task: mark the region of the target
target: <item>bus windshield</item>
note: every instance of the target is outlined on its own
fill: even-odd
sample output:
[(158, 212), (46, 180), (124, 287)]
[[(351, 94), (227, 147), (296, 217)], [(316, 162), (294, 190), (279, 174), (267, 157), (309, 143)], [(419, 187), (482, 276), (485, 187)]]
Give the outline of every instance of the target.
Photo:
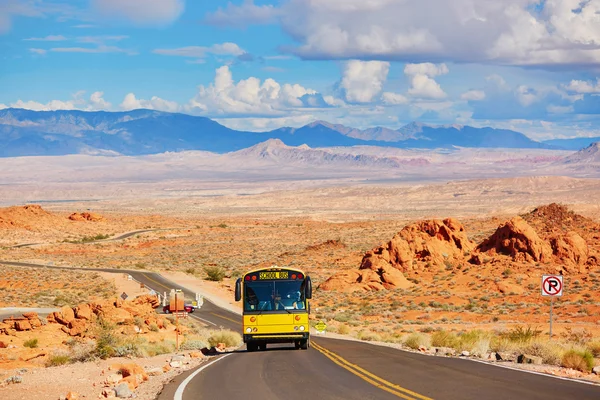
[(244, 311), (265, 311), (288, 310), (306, 310), (306, 303), (304, 293), (304, 281), (258, 281), (256, 282), (246, 282), (244, 293)]

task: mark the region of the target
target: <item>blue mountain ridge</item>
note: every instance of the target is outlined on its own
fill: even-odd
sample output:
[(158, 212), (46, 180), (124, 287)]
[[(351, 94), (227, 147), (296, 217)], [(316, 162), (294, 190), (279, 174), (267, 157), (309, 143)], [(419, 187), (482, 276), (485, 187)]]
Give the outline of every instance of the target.
[[(419, 124), (412, 124), (408, 127), (412, 135), (403, 140), (391, 141), (367, 140), (378, 128), (363, 131), (325, 123), (317, 122), (298, 128), (282, 128), (267, 132), (249, 132), (233, 130), (205, 117), (140, 109), (126, 112), (82, 111), (72, 110), (40, 111), (9, 108), (0, 110), (0, 157), (94, 153), (133, 155), (155, 154), (170, 151), (199, 150), (221, 153), (231, 152), (252, 146), (270, 139), (279, 139), (289, 146), (307, 145), (311, 147), (354, 146), (363, 145), (404, 148), (451, 148), (455, 146), (489, 148), (558, 148), (552, 143), (541, 143), (530, 139), (522, 133), (491, 128), (476, 128), (467, 126), (435, 127)], [(343, 132), (362, 132), (361, 139), (348, 136)]]

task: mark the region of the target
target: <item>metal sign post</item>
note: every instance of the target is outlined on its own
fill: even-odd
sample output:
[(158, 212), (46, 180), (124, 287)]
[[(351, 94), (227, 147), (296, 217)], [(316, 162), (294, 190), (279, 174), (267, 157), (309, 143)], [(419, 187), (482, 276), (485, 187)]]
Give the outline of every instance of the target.
[(546, 296), (551, 298), (550, 313), (550, 327), (549, 334), (550, 340), (552, 337), (552, 332), (553, 310), (553, 304), (554, 298), (562, 296), (563, 292), (563, 275), (542, 275), (542, 283), (541, 292), (542, 296)]

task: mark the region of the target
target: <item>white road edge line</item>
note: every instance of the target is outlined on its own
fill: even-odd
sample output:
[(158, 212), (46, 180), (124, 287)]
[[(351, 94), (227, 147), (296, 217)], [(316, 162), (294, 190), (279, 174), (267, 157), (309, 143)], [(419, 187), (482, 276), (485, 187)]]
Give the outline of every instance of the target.
[(203, 366), (195, 371), (184, 380), (179, 386), (176, 391), (174, 396), (174, 400), (183, 400), (183, 393), (187, 385), (192, 379), (206, 368), (219, 361), (231, 355), (231, 353), (223, 356)]
[(205, 319), (199, 317), (194, 315), (189, 314), (190, 317), (194, 318), (199, 320), (210, 324), (214, 326), (216, 326), (218, 325), (214, 323)]

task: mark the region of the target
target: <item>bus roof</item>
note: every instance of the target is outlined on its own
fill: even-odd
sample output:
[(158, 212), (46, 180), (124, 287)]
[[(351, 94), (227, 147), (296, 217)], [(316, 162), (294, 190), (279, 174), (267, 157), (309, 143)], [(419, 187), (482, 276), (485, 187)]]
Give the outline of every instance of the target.
[(296, 268), (284, 267), (272, 266), (274, 267), (260, 268), (248, 271), (241, 276), (243, 277), (247, 276), (246, 275), (258, 272), (265, 271), (274, 271), (285, 270), (297, 272), (302, 274), (305, 275), (304, 271)]

